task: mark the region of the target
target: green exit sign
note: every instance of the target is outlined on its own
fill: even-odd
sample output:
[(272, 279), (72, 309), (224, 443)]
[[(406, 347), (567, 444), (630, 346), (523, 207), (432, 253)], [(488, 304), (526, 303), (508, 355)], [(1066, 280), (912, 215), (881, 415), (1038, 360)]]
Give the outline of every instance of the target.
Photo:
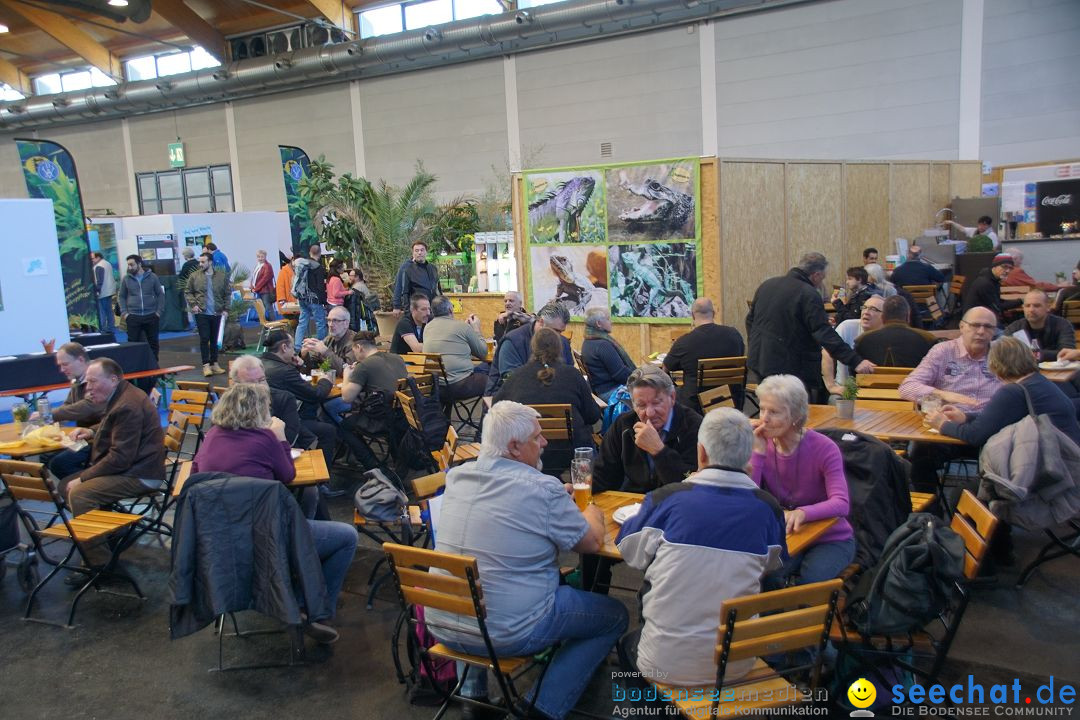
[(168, 144), (168, 150), (169, 162), (171, 167), (185, 167), (185, 157), (184, 144), (181, 142), (177, 142)]

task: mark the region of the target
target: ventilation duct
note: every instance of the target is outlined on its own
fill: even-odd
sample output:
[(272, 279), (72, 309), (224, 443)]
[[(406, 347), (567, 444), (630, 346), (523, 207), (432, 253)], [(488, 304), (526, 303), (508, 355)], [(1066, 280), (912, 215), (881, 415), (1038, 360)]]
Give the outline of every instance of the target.
[(140, 114), (295, 90), (344, 80), (378, 76), (439, 65), (498, 56), (607, 36), (613, 36), (739, 13), (770, 9), (813, 0), (572, 0), (517, 12), (486, 16), (388, 36), (315, 47), (232, 62), (228, 65), (160, 79), (129, 83), (54, 96), (38, 96), (0, 105), (0, 129), (28, 129)]

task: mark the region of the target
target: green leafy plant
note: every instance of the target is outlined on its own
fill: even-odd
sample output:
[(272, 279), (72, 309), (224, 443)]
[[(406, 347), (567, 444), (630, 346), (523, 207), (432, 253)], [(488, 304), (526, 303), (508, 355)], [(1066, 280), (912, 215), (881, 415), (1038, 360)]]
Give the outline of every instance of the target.
[(844, 382), (841, 398), (845, 400), (856, 400), (859, 391), (859, 387), (854, 376), (849, 376)]
[(465, 232), (463, 224), (470, 214), (459, 209), (466, 201), (458, 200), (441, 207), (435, 203), (432, 193), (436, 178), (418, 162), (414, 176), (400, 189), (383, 181), (374, 184), (347, 174), (335, 178), (332, 165), (321, 156), (310, 163), (310, 175), (300, 182), (300, 195), (308, 202), (314, 224), (323, 242), (341, 259), (363, 268), (368, 286), (376, 290), (383, 307), (390, 307), (392, 284), (398, 268), (409, 256), (413, 243), (419, 240), (431, 243), (436, 228), (441, 228), (442, 237), (457, 237)]
[(329, 358), (324, 358), (319, 364), (318, 368), (324, 372), (327, 372), (333, 369), (333, 366)]

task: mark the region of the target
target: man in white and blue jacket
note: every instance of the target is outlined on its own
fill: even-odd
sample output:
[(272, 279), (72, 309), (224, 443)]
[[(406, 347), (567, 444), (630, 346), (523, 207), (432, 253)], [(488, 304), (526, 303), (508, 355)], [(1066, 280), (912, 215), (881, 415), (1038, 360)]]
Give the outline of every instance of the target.
[[(698, 433), (698, 471), (683, 482), (668, 484), (646, 495), (639, 513), (625, 522), (616, 540), (625, 563), (646, 573), (641, 593), (643, 626), (621, 638), (618, 654), (626, 668), (670, 685), (696, 686), (714, 683), (716, 671), (714, 651), (723, 600), (760, 592), (760, 577), (781, 565), (781, 557), (786, 557), (785, 528), (782, 510), (774, 498), (756, 486), (745, 471), (751, 458), (753, 435), (748, 419), (735, 408), (721, 408), (706, 414)], [(748, 672), (753, 660), (729, 663), (724, 677), (734, 680)]]

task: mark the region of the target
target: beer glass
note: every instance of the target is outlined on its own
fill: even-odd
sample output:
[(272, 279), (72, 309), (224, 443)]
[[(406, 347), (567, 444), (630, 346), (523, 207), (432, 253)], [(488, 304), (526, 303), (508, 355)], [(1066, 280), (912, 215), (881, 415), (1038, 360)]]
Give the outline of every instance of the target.
[(592, 484), (593, 452), (592, 448), (577, 448), (574, 452), (574, 457), (571, 464), (571, 479), (573, 487), (573, 496), (579, 510), (583, 511), (592, 500)]

